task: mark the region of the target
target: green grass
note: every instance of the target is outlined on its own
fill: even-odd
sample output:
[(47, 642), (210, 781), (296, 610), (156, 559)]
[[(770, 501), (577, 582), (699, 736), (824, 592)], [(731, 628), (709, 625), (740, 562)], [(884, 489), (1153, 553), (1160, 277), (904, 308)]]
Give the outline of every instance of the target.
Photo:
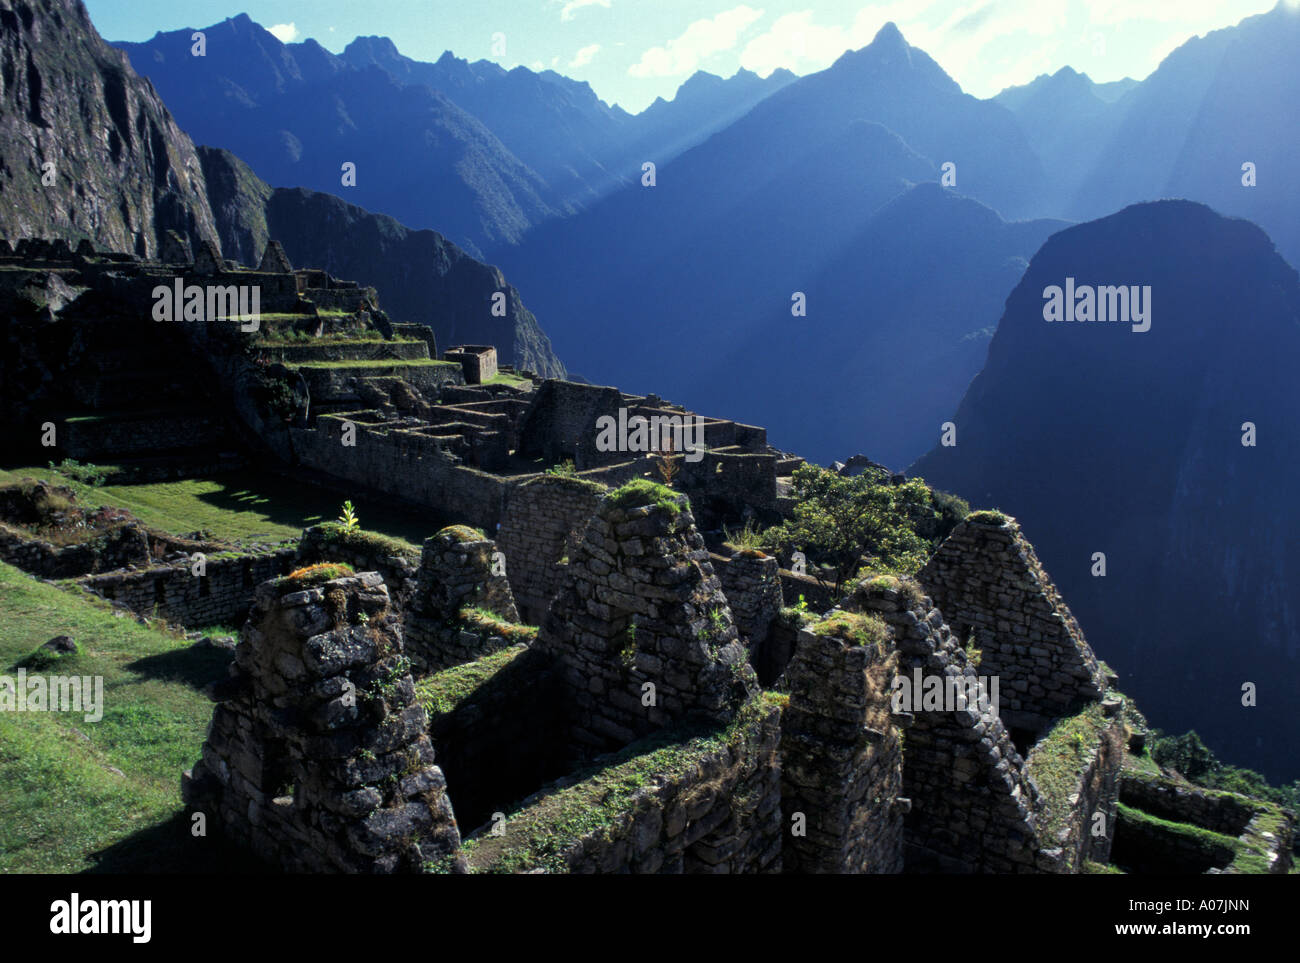
[(1124, 871), (1113, 865), (1100, 863), (1090, 860), (1084, 860), (1080, 871), (1084, 874), (1116, 874), (1123, 875)]
[(846, 612), (837, 612), (814, 625), (811, 630), (815, 634), (821, 636), (829, 636), (846, 640), (861, 646), (872, 644), (882, 644), (888, 640), (889, 634), (887, 626), (879, 616), (869, 613), (865, 614)]
[(443, 715), (454, 710), (468, 697), (526, 650), (513, 648), (506, 648), (472, 662), (446, 669), (429, 676), (416, 683), (417, 699), (431, 718)]
[(866, 575), (869, 588), (878, 591), (892, 591), (898, 593), (910, 608), (921, 605), (925, 596), (918, 583), (913, 579), (903, 579), (891, 573)]
[(964, 520), (977, 524), (994, 525), (1005, 525), (1010, 517), (998, 510), (979, 510), (969, 513)]
[(389, 536), (360, 528), (351, 530), (336, 520), (321, 523), (320, 528), (324, 531), (326, 542), (355, 551), (382, 555), (403, 556), (418, 564), (422, 552), (417, 546), (403, 539)]
[(281, 591), (306, 589), (340, 578), (352, 576), (356, 574), (350, 566), (339, 563), (319, 563), (294, 570), (277, 581), (277, 586)]
[(302, 346), (307, 344), (323, 346), (346, 346), (358, 343), (372, 343), (383, 342), (391, 344), (399, 344), (416, 343), (415, 339), (397, 338), (387, 342), (381, 331), (368, 329), (359, 331), (327, 335), (316, 337), (302, 331), (278, 332), (274, 336), (260, 338), (254, 342), (255, 346), (269, 348)]
[(460, 363), (431, 359), (398, 360), (394, 359), (317, 361), (292, 363), (293, 367), (309, 370), (328, 369), (376, 368), (404, 368), (419, 367), (460, 368)]
[(1187, 823), (1173, 821), (1157, 817), (1123, 803), (1117, 803), (1117, 813), (1121, 822), (1126, 821), (1176, 836), (1191, 843), (1207, 857), (1218, 863), (1230, 861), (1244, 848), (1237, 838), (1218, 833)]
[(516, 873), (539, 868), (552, 873), (568, 872), (568, 855), (584, 837), (622, 835), (640, 794), (659, 779), (678, 779), (700, 771), (702, 763), (711, 758), (742, 755), (754, 751), (752, 740), (756, 723), (773, 709), (774, 702), (761, 697), (748, 703), (726, 727), (709, 728), (687, 725), (666, 730), (632, 744), (608, 758), (573, 775), (571, 784), (546, 790), (534, 804), (507, 812), (506, 831), (502, 836), (483, 835), (467, 841), (462, 848), (473, 873)]
[[(25, 468), (0, 472), (0, 485), (29, 477), (55, 481), (74, 490), (81, 507), (89, 509), (104, 505), (125, 508), (150, 527), (176, 536), (206, 530), (216, 539), (234, 544), (271, 543), (298, 538), (304, 528), (338, 517), (342, 500), (339, 495), (268, 473), (249, 472), (147, 484), (88, 486), (43, 468)], [(435, 525), (388, 505), (357, 499), (358, 512), (367, 530), (397, 540), (406, 550), (416, 550)]]
[(492, 385), (501, 384), (514, 386), (531, 385), (532, 383), (531, 379), (506, 372), (499, 372), (499, 373), (481, 384), (488, 385)]
[(34, 580), (8, 565), (0, 564), (0, 674), (12, 674), (13, 663), (58, 633), (76, 639), (82, 651), (60, 665), (59, 671), (104, 677), (103, 719), (87, 723), (83, 714), (43, 712), (0, 713), (0, 873), (78, 872), (94, 868), (113, 871), (208, 871), (222, 867), (225, 858), (215, 837), (192, 838), (181, 812), (179, 776), (196, 761), (213, 708), (198, 687), (224, 677), (227, 658), (220, 653), (191, 649), (187, 641), (114, 614), (109, 606)]
[[(1244, 831), (1241, 838), (1224, 835), (1193, 824), (1164, 819), (1120, 803), (1119, 810), (1128, 819), (1170, 832), (1192, 841), (1208, 853), (1216, 847), (1227, 847), (1231, 849), (1231, 860), (1228, 865), (1237, 873), (1250, 874), (1267, 874), (1270, 869), (1267, 849), (1260, 833), (1270, 833), (1276, 838), (1281, 838), (1286, 820), (1281, 806), (1273, 802), (1226, 791), (1199, 787), (1195, 790), (1211, 798), (1229, 799), (1248, 803), (1256, 809), (1250, 820), (1250, 828)], [(1158, 774), (1151, 776), (1126, 773), (1125, 778), (1140, 780), (1145, 783), (1158, 782), (1164, 778)]]
[(678, 492), (666, 486), (647, 479), (635, 479), (616, 489), (607, 496), (612, 504), (621, 508), (632, 508), (646, 506), (655, 506), (667, 509), (671, 515), (675, 516), (683, 509), (679, 501), (683, 496)]
[(474, 606), (461, 609), (459, 615), (462, 621), (472, 630), (484, 631), (500, 636), (510, 643), (530, 643), (536, 639), (539, 627), (510, 622), (493, 612), (480, 606)]
[(1076, 714), (1057, 721), (1045, 737), (1030, 752), (1025, 768), (1039, 789), (1045, 809), (1045, 819), (1040, 821), (1039, 836), (1044, 839), (1054, 839), (1057, 833), (1067, 825), (1071, 811), (1069, 796), (1078, 790), (1083, 770), (1096, 752), (1109, 722), (1099, 702), (1094, 702)]

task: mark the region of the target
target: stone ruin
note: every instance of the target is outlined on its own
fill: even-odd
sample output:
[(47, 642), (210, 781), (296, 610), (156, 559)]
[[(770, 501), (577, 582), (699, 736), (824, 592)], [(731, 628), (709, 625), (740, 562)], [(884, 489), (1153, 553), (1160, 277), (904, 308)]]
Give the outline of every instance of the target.
[[(1075, 688), (1083, 704), (1068, 708), (1091, 725), (1066, 776), (1038, 762), (1060, 748), (1055, 728), (1022, 752), (994, 703), (895, 706), (897, 680), (933, 675), (958, 692), (987, 694), (985, 657), (1009, 673), (1014, 644), (973, 655), (917, 581), (880, 577), (858, 583), (823, 617), (804, 616), (787, 659), (777, 667), (776, 694), (759, 689), (752, 637), (776, 631), (758, 557), (729, 596), (683, 495), (654, 485), (631, 485), (599, 499), (580, 534), (566, 533), (567, 554), (541, 631), (515, 636), (510, 624), (518, 615), (508, 580), (492, 567), (497, 544), (470, 529), (448, 529), (427, 540), (418, 565), (316, 540), (314, 557), (381, 561), (386, 569), (295, 591), (282, 579), (259, 586), (233, 674), (185, 798), (274, 865), (364, 871), (775, 872), (1079, 872), (1088, 861), (1105, 862), (1112, 838), (1091, 833), (1098, 812), (1114, 825), (1124, 736), (1119, 700)], [(987, 575), (989, 585), (1044, 578), (1025, 556), (1010, 550)], [(369, 694), (384, 671), (383, 696), (366, 711), (341, 713), (342, 677)], [(478, 636), (456, 651), (470, 605), (496, 622), (497, 639)], [(377, 720), (393, 718), (398, 734), (377, 749)], [(1017, 547), (1013, 522), (991, 540)], [(363, 769), (358, 761), (368, 746), (382, 766)], [(410, 676), (392, 658), (422, 663)], [(383, 586), (385, 576), (400, 587), (394, 600)], [(989, 632), (1018, 637), (995, 622)]]
[[(869, 872), (1072, 872), (1107, 857), (1116, 833), (1091, 834), (1098, 814), (1141, 859), (1206, 860), (1119, 810), (1126, 705), (1013, 520), (976, 512), (957, 528), (913, 581), (859, 584), (838, 600), (764, 555), (704, 543), (737, 519), (773, 523), (790, 512), (789, 475), (804, 462), (768, 446), (763, 428), (703, 417), (703, 458), (676, 461), (675, 490), (641, 501), (610, 489), (657, 474), (648, 455), (598, 449), (593, 442), (596, 419), (617, 414), (678, 419), (695, 415), (656, 396), (519, 375), (496, 380), (494, 348), (459, 345), (440, 360), (428, 326), (387, 323), (369, 290), (312, 269), (293, 270), (279, 245), (269, 244), (256, 272), (223, 262), (210, 244), (189, 255), (179, 235), (162, 252), (174, 265), (31, 238), (0, 254), (9, 267), (65, 272), (116, 297), (146, 293), (163, 278), (223, 273), (262, 287), (264, 311), (294, 319), (293, 334), (379, 329), (383, 340), (358, 339), (341, 357), (334, 345), (296, 338), (261, 355), (298, 373), (309, 408), (281, 430), (286, 467), (421, 508), (448, 525), (418, 551), (310, 529), (296, 548), (214, 560), (206, 578), (191, 578), (183, 559), (132, 571), (76, 571), (85, 586), (135, 610), (216, 621), (250, 611), (230, 683), (223, 687), (202, 758), (184, 783), (187, 803), (275, 867), (334, 871)], [(1196, 799), (1182, 807), (1282, 870), (1294, 826), (1271, 809)], [(998, 678), (1001, 704), (891, 711), (892, 686), (916, 673), (952, 679)], [(115, 450), (148, 451), (147, 433), (173, 457), (182, 438), (214, 447), (207, 421), (168, 413), (94, 422)], [(363, 574), (298, 588), (278, 576), (295, 564), (344, 561)], [(106, 406), (105, 386), (131, 387), (109, 360), (75, 394)], [(843, 629), (855, 619), (879, 619), (881, 638), (866, 642)], [(1064, 778), (1047, 763), (1068, 736), (1074, 757)], [(784, 601), (803, 594), (826, 616), (791, 615)], [(1232, 840), (1235, 862), (1212, 853), (1212, 871), (1247, 871)], [(9, 553), (25, 559), (35, 550), (20, 532)], [(530, 838), (556, 839), (550, 852), (531, 851)], [(340, 446), (341, 429), (351, 424), (357, 444)], [(843, 473), (874, 467), (856, 456)], [(494, 835), (498, 815), (513, 829)]]
[(364, 873), (414, 871), (456, 852), (460, 840), (441, 770), (435, 764), (425, 711), (415, 700), (415, 688), (403, 651), (402, 637), (381, 578), (374, 572), (319, 583), (282, 579), (262, 583), (236, 653), (236, 662), (212, 720), (201, 758), (182, 783), (186, 805), (211, 817), (225, 837), (287, 871)]
[(611, 750), (687, 717), (724, 721), (757, 689), (757, 680), (740, 643), (727, 601), (684, 497), (655, 503), (620, 505), (612, 498), (601, 502), (571, 560), (535, 646), (558, 664), (570, 691), (566, 703), (571, 736), (578, 756)]
[(1003, 719), (1023, 744), (1039, 736), (1052, 720), (1067, 714), (1075, 705), (1100, 699), (1106, 687), (1099, 664), (1075, 620), (1014, 520), (974, 513), (953, 531), (916, 577), (935, 600), (953, 631), (982, 651), (982, 671), (1000, 677), (1003, 689)]
[(258, 268), (259, 271), (278, 274), (293, 274), (293, 269), (280, 241), (270, 239), (264, 252)]

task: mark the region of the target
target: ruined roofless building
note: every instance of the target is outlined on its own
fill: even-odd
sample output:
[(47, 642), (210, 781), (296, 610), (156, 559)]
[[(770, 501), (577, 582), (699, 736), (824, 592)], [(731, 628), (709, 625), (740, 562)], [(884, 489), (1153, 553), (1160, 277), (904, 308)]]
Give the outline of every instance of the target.
[[(684, 496), (657, 485), (631, 485), (601, 498), (566, 560), (543, 626), (533, 642), (458, 653), (463, 661), (419, 678), (392, 674), (382, 702), (342, 714), (340, 686), (373, 692), (372, 681), (406, 651), (402, 627), (426, 616), (415, 603), (398, 619), (377, 573), (312, 588), (265, 583), (240, 645), (238, 668), (186, 790), (188, 803), (278, 865), (389, 872), (423, 870), (617, 872), (1078, 872), (1086, 859), (1105, 860), (1111, 840), (1089, 832), (1097, 813), (1114, 818), (1123, 741), (1118, 699), (1099, 703), (1085, 687), (1075, 689), (1096, 729), (1064, 778), (1017, 747), (996, 706), (894, 707), (895, 679), (918, 671), (976, 682), (978, 671), (932, 600), (911, 580), (878, 579), (860, 583), (826, 616), (805, 618), (782, 678), (785, 695), (760, 690), (730, 605)], [(470, 558), (481, 573), (492, 543), (467, 553), (450, 530), (427, 543), (420, 575), (407, 568), (403, 583), (433, 598)], [(974, 565), (991, 580), (1027, 580), (1032, 569), (976, 552)], [(571, 798), (583, 813), (601, 799), (599, 821), (556, 825)], [(458, 588), (436, 607), (443, 619), (473, 598)], [(999, 538), (1021, 565), (1013, 521)], [(495, 609), (514, 612), (505, 582)], [(424, 692), (427, 720), (407, 695)], [(377, 762), (368, 768), (355, 760), (369, 748)], [(531, 849), (537, 838), (551, 839), (546, 854)], [(392, 718), (392, 736), (374, 726)], [(642, 790), (613, 790), (630, 779)]]

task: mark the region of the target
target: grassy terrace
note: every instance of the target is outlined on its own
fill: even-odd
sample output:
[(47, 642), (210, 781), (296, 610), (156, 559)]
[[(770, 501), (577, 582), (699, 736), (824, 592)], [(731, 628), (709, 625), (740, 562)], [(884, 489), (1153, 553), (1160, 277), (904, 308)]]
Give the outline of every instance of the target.
[(454, 368), (462, 367), (458, 362), (430, 359), (399, 360), (395, 359), (326, 361), (315, 361), (294, 363), (294, 367), (305, 369), (398, 368), (421, 367)]
[(225, 658), (208, 650), (193, 650), (185, 640), (115, 615), (108, 606), (40, 582), (0, 562), (0, 674), (13, 675), (15, 664), (57, 633), (74, 637), (81, 652), (60, 661), (52, 673), (103, 676), (103, 719), (87, 722), (84, 713), (0, 712), (0, 873), (78, 872), (90, 869), (119, 872), (206, 872), (240, 868), (212, 837), (194, 839), (183, 816), (179, 790), (179, 775), (197, 760), (212, 707), (199, 688), (225, 675)]
[(499, 372), (498, 374), (484, 382), (485, 385), (495, 385), (499, 384), (513, 386), (527, 386), (532, 384), (531, 379), (506, 372)]
[[(305, 527), (338, 517), (343, 496), (283, 478), (272, 473), (244, 472), (236, 474), (146, 484), (87, 486), (43, 467), (0, 470), (0, 485), (30, 477), (47, 480), (74, 489), (81, 507), (90, 508), (106, 505), (128, 509), (149, 526), (177, 536), (205, 530), (215, 538), (236, 544), (269, 543), (298, 538)], [(354, 499), (364, 529), (391, 537), (414, 550), (439, 527), (435, 522), (422, 520), (419, 515), (361, 499)]]

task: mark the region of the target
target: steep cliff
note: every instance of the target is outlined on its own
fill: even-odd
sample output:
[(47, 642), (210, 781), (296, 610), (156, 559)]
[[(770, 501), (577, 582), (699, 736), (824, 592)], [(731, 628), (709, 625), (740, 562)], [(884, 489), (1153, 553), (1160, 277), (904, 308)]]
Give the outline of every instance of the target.
[(135, 75), (125, 54), (109, 46), (97, 34), (79, 0), (0, 0), (0, 217), (0, 237), (57, 235), (74, 241), (87, 236), (102, 247), (153, 255), (169, 228), (194, 241), (218, 237), (193, 144), (180, 130), (151, 84)]

